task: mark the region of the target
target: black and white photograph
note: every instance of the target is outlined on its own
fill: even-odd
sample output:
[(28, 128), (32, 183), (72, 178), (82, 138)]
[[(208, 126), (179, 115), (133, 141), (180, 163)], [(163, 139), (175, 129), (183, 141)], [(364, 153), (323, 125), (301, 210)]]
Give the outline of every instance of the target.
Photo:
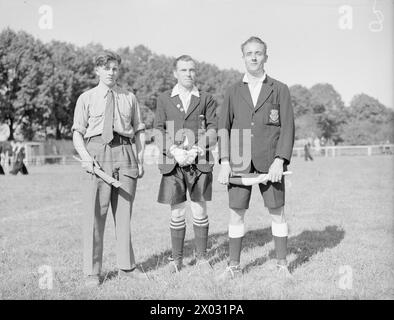
[(144, 318), (203, 316), (252, 317), (247, 301), (298, 300), (394, 300), (394, 90), (394, 0), (85, 0), (0, 0), (0, 300), (116, 300), (144, 302)]

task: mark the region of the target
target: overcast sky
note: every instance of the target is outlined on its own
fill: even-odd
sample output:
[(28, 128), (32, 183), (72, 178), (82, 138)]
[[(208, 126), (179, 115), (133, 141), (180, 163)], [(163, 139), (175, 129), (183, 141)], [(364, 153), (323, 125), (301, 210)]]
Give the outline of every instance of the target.
[[(221, 68), (233, 68), (243, 72), (244, 68), (239, 45), (251, 35), (260, 36), (268, 45), (268, 61), (265, 68), (269, 75), (289, 85), (300, 84), (309, 87), (317, 83), (331, 83), (347, 104), (355, 94), (365, 93), (377, 98), (387, 106), (394, 107), (393, 80), (393, 30), (394, 0), (277, 0), (273, 1), (253, 0), (123, 0), (67, 0), (0, 0), (0, 30), (8, 26), (15, 30), (24, 30), (46, 42), (54, 39), (84, 45), (90, 42), (98, 42), (110, 49), (143, 44), (156, 53), (171, 56), (189, 54), (198, 60), (215, 64)], [(46, 11), (38, 12), (43, 5), (49, 5), (53, 15), (52, 26)]]

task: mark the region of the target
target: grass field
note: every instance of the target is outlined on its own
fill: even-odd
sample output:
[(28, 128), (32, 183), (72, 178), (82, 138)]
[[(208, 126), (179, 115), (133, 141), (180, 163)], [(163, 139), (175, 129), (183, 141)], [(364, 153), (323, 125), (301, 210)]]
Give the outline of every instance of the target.
[[(286, 180), (287, 194), (286, 213), (290, 227), (289, 257), (293, 278), (289, 280), (280, 279), (273, 269), (273, 248), (269, 216), (261, 201), (257, 186), (253, 190), (251, 207), (246, 216), (247, 231), (241, 262), (244, 269), (244, 277), (224, 284), (217, 283), (214, 278), (225, 268), (227, 253), (227, 191), (216, 180), (218, 168), (214, 171), (213, 201), (208, 205), (210, 220), (209, 254), (213, 263), (213, 274), (199, 276), (190, 265), (177, 275), (169, 275), (166, 270), (167, 258), (170, 253), (169, 220), (169, 208), (156, 202), (160, 176), (156, 165), (147, 165), (145, 177), (139, 181), (132, 220), (133, 242), (137, 263), (152, 276), (150, 281), (123, 279), (116, 278), (116, 257), (114, 253), (114, 225), (110, 213), (107, 218), (103, 269), (106, 279), (100, 288), (87, 289), (83, 286), (81, 223), (86, 180), (79, 165), (49, 165), (31, 168), (28, 176), (0, 176), (0, 299), (301, 299), (394, 299), (393, 192), (393, 156), (316, 158), (314, 162), (307, 162), (295, 157), (290, 168), (294, 173)], [(191, 259), (193, 250), (192, 220), (188, 212), (186, 244), (186, 263)], [(42, 288), (41, 266), (51, 266), (53, 273), (53, 289)]]

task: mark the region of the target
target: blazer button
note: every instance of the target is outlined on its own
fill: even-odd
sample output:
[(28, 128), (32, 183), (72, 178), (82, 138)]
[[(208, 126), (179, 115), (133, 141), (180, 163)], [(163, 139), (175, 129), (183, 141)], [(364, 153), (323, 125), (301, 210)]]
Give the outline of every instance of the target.
[(254, 122), (251, 122), (251, 125), (254, 125)]

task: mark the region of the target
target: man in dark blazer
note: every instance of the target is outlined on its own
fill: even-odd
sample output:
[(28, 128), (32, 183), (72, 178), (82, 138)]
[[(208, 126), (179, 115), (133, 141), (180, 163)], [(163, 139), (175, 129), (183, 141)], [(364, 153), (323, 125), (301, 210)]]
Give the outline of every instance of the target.
[(196, 68), (193, 60), (190, 56), (184, 55), (176, 59), (174, 66), (174, 73), (177, 83), (174, 88), (163, 93), (158, 98), (154, 126), (156, 130), (155, 139), (162, 151), (162, 156), (159, 162), (159, 167), (162, 177), (158, 198), (159, 203), (169, 204), (171, 209), (171, 216), (170, 225), (172, 248), (172, 261), (170, 265), (171, 272), (179, 272), (183, 265), (183, 250), (186, 227), (185, 219), (187, 191), (191, 201), (190, 206), (193, 216), (193, 226), (195, 238), (196, 256), (195, 262), (203, 271), (211, 268), (206, 256), (209, 223), (207, 212), (206, 201), (210, 201), (212, 196), (212, 172), (214, 159), (210, 149), (216, 144), (217, 136), (216, 104), (212, 96), (205, 92), (199, 91), (195, 85)]
[(245, 233), (244, 218), (245, 213), (249, 206), (252, 186), (229, 184), (229, 177), (233, 174), (258, 173), (268, 173), (269, 182), (265, 184), (259, 184), (259, 188), (272, 219), (272, 230), (277, 260), (277, 267), (280, 272), (289, 276), (286, 259), (288, 228), (284, 215), (285, 193), (283, 173), (290, 162), (294, 141), (294, 119), (289, 90), (286, 85), (268, 76), (264, 70), (264, 65), (267, 60), (267, 46), (259, 37), (250, 37), (241, 47), (246, 68), (246, 72), (242, 80), (232, 86), (227, 90), (219, 118), (219, 161), (221, 165), (218, 181), (228, 186), (230, 214), (229, 229), (229, 264), (221, 278), (226, 279), (241, 275), (240, 258), (243, 237)]

